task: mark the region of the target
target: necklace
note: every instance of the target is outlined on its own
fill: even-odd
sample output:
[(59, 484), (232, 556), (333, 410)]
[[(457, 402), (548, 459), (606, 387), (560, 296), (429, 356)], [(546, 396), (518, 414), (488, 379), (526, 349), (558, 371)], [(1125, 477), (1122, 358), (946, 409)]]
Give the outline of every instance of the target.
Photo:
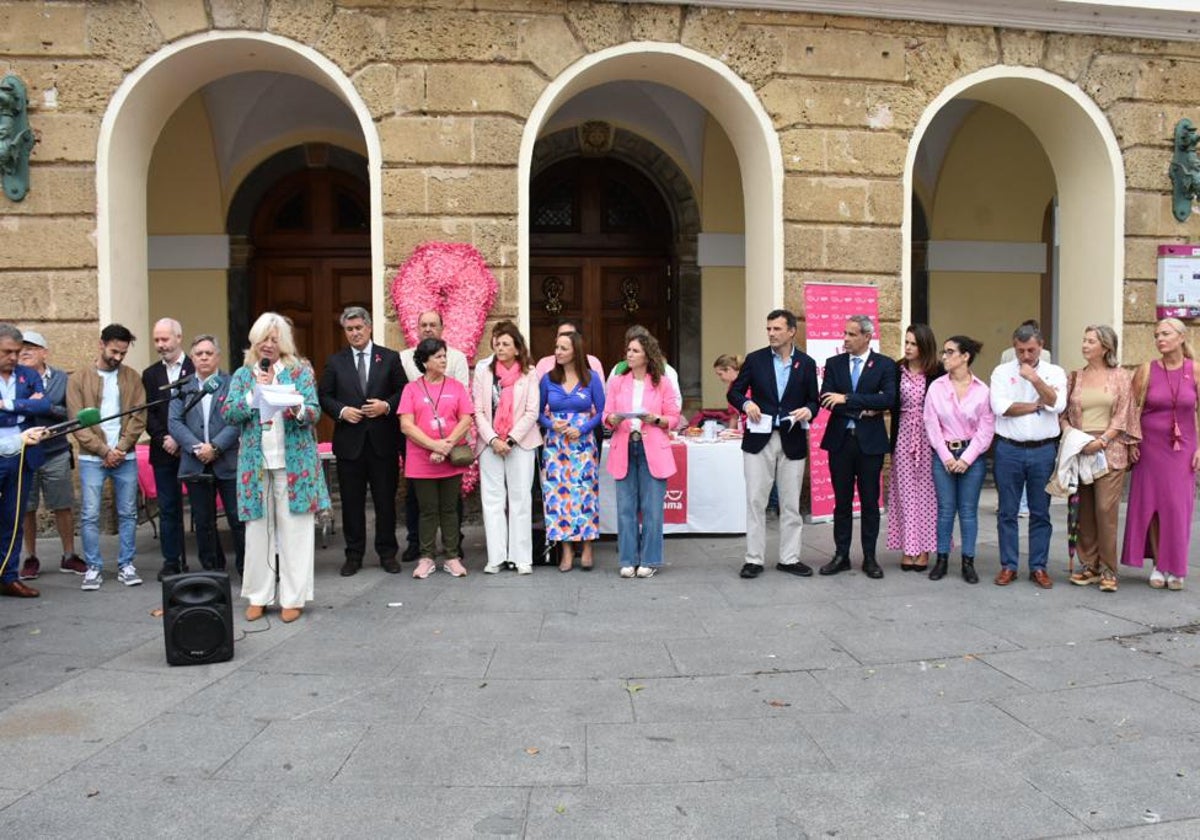
[(1173, 451), (1179, 451), (1181, 447), (1182, 436), (1177, 417), (1177, 408), (1179, 391), (1184, 377), (1184, 367), (1181, 363), (1176, 381), (1172, 384), (1170, 373), (1164, 363), (1162, 367), (1171, 397), (1172, 426), (1171, 437)]

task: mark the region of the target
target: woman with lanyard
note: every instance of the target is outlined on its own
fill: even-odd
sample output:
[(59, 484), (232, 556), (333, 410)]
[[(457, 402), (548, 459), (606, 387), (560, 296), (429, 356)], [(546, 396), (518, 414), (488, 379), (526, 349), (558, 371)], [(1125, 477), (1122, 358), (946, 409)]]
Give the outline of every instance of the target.
[(447, 557), (442, 568), (453, 577), (463, 577), (468, 573), (462, 562), (458, 508), (462, 477), (467, 468), (451, 463), (451, 451), (464, 440), (472, 423), (473, 405), (465, 387), (455, 379), (446, 376), (447, 346), (443, 339), (426, 338), (419, 343), (414, 352), (414, 362), (423, 376), (405, 385), (399, 405), (400, 428), (409, 443), (405, 460), (405, 476), (413, 482), (419, 509), (419, 560), (413, 578), (426, 579), (436, 568), (435, 560), (437, 535), (439, 528)]

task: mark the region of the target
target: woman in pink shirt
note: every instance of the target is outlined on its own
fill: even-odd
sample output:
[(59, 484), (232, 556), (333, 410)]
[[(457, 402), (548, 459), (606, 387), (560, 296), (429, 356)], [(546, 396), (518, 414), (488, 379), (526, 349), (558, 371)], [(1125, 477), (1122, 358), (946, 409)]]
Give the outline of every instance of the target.
[(451, 576), (460, 577), (468, 574), (461, 561), (460, 530), (457, 508), (462, 476), (467, 467), (455, 467), (449, 460), (451, 448), (464, 440), (473, 420), (473, 405), (465, 387), (455, 379), (446, 376), (447, 346), (441, 339), (428, 338), (421, 341), (414, 352), (414, 362), (423, 375), (404, 387), (398, 409), (401, 430), (409, 442), (404, 466), (406, 478), (411, 479), (417, 496), (419, 511), (419, 538), (420, 558), (412, 576), (423, 580), (434, 570), (437, 532), (440, 526), (443, 544), (448, 555), (443, 567)]
[(988, 386), (972, 374), (970, 366), (982, 348), (980, 343), (966, 336), (956, 335), (944, 341), (942, 356), (946, 375), (936, 379), (929, 387), (924, 404), (924, 419), (927, 436), (934, 451), (933, 475), (937, 501), (937, 558), (929, 576), (931, 580), (938, 580), (946, 575), (956, 513), (959, 520), (962, 543), (962, 577), (969, 584), (979, 583), (974, 564), (978, 524), (978, 503), (986, 469), (984, 456), (990, 447), (994, 433), (995, 418), (991, 408)]

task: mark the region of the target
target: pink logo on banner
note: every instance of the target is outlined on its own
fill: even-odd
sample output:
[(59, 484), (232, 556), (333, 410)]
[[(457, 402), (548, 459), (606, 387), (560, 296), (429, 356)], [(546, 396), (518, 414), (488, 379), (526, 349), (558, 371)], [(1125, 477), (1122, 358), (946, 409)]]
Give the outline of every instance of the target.
[(678, 524), (682, 525), (687, 523), (688, 454), (686, 444), (673, 444), (671, 449), (676, 465), (676, 473), (668, 478), (664, 504), (664, 524)]
[[(823, 381), (825, 360), (843, 352), (843, 336), (846, 319), (853, 315), (867, 315), (878, 326), (878, 292), (877, 287), (862, 285), (822, 284), (807, 284), (805, 288), (806, 352), (815, 359), (818, 369), (818, 380)], [(811, 514), (814, 519), (831, 517), (835, 506), (835, 498), (830, 477), (827, 453), (819, 447), (830, 415), (823, 408), (809, 429), (809, 455)]]

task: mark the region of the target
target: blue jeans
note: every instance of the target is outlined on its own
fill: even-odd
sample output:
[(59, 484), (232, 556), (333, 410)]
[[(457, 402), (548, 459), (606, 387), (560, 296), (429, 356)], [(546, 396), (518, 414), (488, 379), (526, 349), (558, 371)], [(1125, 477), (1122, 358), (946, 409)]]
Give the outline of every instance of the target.
[(932, 470), (937, 499), (937, 550), (939, 554), (950, 554), (956, 513), (958, 518), (961, 536), (961, 554), (965, 557), (975, 557), (978, 528), (978, 503), (986, 470), (985, 457), (979, 456), (963, 474), (950, 474), (934, 453)]
[[(663, 558), (663, 531), (664, 501), (667, 483), (665, 479), (657, 479), (650, 473), (642, 441), (629, 441), (628, 471), (625, 478), (616, 481), (618, 524), (618, 547), (621, 567), (640, 566), (661, 567)], [(638, 524), (639, 511), (641, 515), (641, 528)]]
[(166, 565), (179, 566), (182, 552), (183, 522), (182, 496), (178, 479), (179, 461), (175, 460), (170, 464), (153, 466), (156, 487), (159, 516), (159, 535), (161, 551)]
[(90, 568), (99, 570), (104, 566), (100, 551), (99, 519), (103, 486), (106, 479), (111, 478), (113, 482), (119, 529), (119, 546), (118, 565), (123, 567), (134, 560), (137, 519), (137, 460), (130, 457), (114, 468), (106, 468), (102, 462), (82, 459), (78, 462), (82, 494), (80, 529), (85, 561)]
[(1056, 464), (1057, 447), (1050, 443), (1034, 448), (1019, 447), (999, 439), (995, 448), (994, 476), (999, 498), (998, 531), (1001, 564), (1004, 568), (1015, 570), (1019, 567), (1019, 528), (1018, 519), (1022, 490), (1027, 492), (1029, 512), (1028, 563), (1030, 571), (1046, 568), (1052, 529), (1049, 513), (1049, 495), (1044, 491)]

